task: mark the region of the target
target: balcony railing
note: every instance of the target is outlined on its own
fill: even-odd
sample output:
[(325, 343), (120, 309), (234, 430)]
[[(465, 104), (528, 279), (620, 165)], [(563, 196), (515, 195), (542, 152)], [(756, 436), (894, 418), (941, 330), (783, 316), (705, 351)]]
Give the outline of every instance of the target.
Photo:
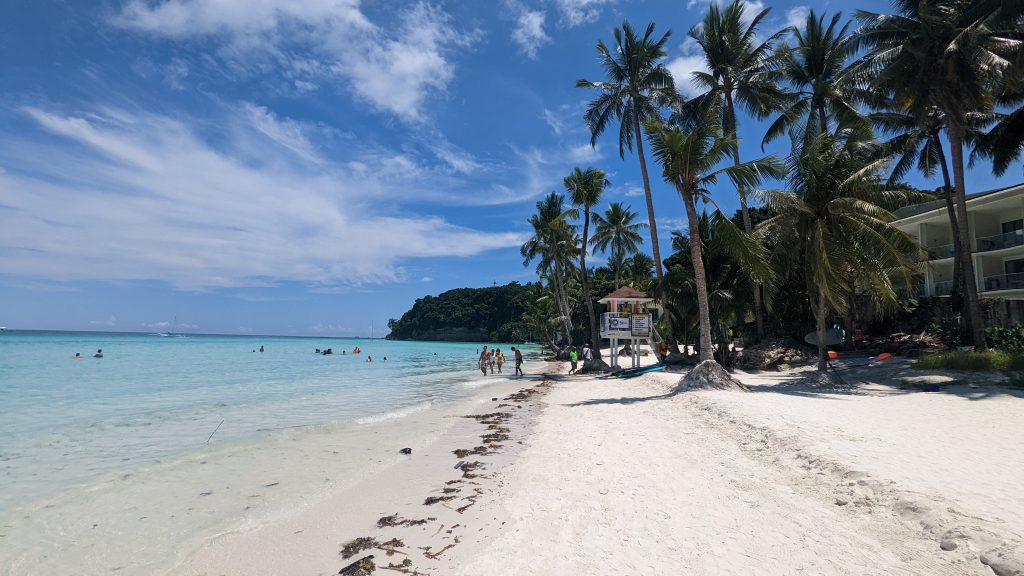
[(1024, 289), (1024, 273), (1012, 273), (1010, 274), (1004, 274), (985, 277), (983, 283), (984, 291), (1013, 290), (1018, 289)]
[(996, 250), (1024, 245), (1024, 230), (1017, 230), (1001, 234), (984, 237), (979, 237), (976, 242), (977, 248), (979, 252)]
[(944, 245), (927, 246), (927, 251), (929, 255), (929, 259), (934, 260), (953, 257), (954, 253), (954, 244), (942, 244)]
[(933, 296), (947, 296), (951, 294), (953, 286), (953, 281), (942, 281), (940, 282), (935, 282), (933, 288)]

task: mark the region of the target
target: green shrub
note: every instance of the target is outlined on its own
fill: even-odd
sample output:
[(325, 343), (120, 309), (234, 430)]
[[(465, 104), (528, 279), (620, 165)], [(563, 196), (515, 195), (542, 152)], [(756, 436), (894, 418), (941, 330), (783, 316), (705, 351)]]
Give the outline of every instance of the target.
[(1003, 351), (1018, 352), (1024, 351), (1024, 325), (1018, 323), (1008, 327), (993, 327), (988, 329), (986, 334), (989, 346)]
[(1007, 352), (1003, 350), (989, 350), (982, 352), (971, 351), (963, 352), (948, 352), (920, 357), (913, 364), (914, 369), (984, 370), (996, 370), (1003, 371), (1024, 369), (1024, 354)]

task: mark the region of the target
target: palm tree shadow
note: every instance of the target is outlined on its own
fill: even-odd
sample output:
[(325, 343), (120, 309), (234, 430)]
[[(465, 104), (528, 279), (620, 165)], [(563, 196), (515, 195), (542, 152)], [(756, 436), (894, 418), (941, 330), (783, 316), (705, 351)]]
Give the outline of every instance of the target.
[(664, 394), (648, 396), (632, 396), (613, 398), (597, 398), (569, 404), (566, 406), (574, 407), (603, 405), (629, 405), (638, 403), (651, 401), (666, 400), (678, 395), (678, 392), (673, 391)]

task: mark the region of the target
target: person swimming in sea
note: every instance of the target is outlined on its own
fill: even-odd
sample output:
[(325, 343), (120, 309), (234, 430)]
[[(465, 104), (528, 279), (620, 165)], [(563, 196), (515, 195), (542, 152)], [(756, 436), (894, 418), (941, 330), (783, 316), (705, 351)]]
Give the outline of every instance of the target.
[(103, 358), (104, 356), (102, 350), (103, 349), (98, 349), (96, 353), (94, 354), (94, 358)]
[(259, 348), (259, 352), (262, 353), (265, 351), (263, 346), (262, 344)]
[(80, 353), (76, 353), (74, 357), (75, 360), (81, 359), (81, 355)]
[(383, 358), (383, 362), (387, 362), (388, 360), (386, 356), (384, 357)]
[(368, 354), (366, 362), (368, 363), (372, 363), (373, 361), (372, 356)]

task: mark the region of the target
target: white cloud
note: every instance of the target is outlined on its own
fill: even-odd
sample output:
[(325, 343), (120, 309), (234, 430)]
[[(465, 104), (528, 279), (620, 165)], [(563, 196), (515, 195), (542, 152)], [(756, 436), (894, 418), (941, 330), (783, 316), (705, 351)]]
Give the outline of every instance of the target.
[(625, 188), (624, 196), (629, 197), (637, 197), (644, 196), (645, 194), (643, 187), (635, 184), (628, 184)]
[(553, 132), (556, 136), (561, 135), (566, 131), (566, 121), (557, 113), (545, 108), (542, 112), (541, 118), (549, 125)]
[(108, 281), (161, 280), (183, 289), (272, 285), (283, 280), (326, 286), (392, 281), (402, 278), (401, 261), (411, 258), (476, 255), (488, 250), (518, 245), (524, 239), (518, 233), (484, 232), (456, 226), (432, 215), (381, 212), (380, 199), (450, 197), (448, 190), (435, 191), (437, 178), (404, 155), (374, 151), (362, 153), (358, 162), (341, 165), (328, 163), (316, 169), (275, 144), (306, 157), (316, 153), (302, 126), (254, 105), (246, 105), (223, 123), (230, 141), (215, 149), (178, 118), (106, 109), (88, 114), (68, 115), (33, 107), (24, 111), (48, 135), (45, 142), (13, 137), (0, 142), (0, 163), (19, 168), (0, 175), (0, 204), (9, 216), (0, 230), (0, 246), (5, 246), (0, 274), (45, 281), (104, 280)]
[(602, 156), (598, 147), (593, 146), (589, 143), (584, 143), (570, 148), (568, 152), (568, 157), (571, 162), (580, 163), (597, 162)]
[(353, 94), (380, 111), (394, 114), (408, 121), (422, 121), (424, 104), (429, 95), (444, 92), (454, 75), (454, 67), (446, 58), (450, 49), (476, 42), (477, 34), (464, 34), (454, 29), (449, 16), (440, 9), (421, 2), (399, 11), (395, 22), (379, 25), (369, 20), (360, 9), (359, 0), (313, 0), (300, 2), (281, 0), (160, 0), (155, 3), (144, 0), (130, 0), (113, 20), (114, 24), (154, 35), (176, 39), (213, 38), (223, 43), (219, 55), (235, 68), (260, 70), (270, 66), (282, 66), (298, 77), (289, 81), (294, 88), (306, 90), (323, 76), (342, 80)]
[(809, 15), (810, 10), (809, 6), (800, 5), (790, 8), (786, 13), (786, 27), (794, 26), (800, 28), (805, 24), (807, 16)]
[[(747, 24), (753, 21), (753, 18), (765, 8), (764, 2), (757, 0), (744, 0), (744, 7), (743, 21)], [(724, 0), (688, 0), (687, 4), (687, 8), (692, 9), (698, 6), (705, 6), (713, 3), (723, 7), (728, 3)]]
[(555, 0), (565, 22), (571, 27), (592, 22), (596, 20), (600, 15), (602, 7), (606, 4), (615, 2), (617, 0)]
[(536, 59), (540, 48), (550, 43), (552, 39), (544, 32), (545, 13), (541, 11), (530, 10), (520, 5), (515, 28), (512, 33), (512, 39), (519, 47), (522, 53), (531, 59)]
[(690, 37), (680, 47), (680, 54), (672, 58), (667, 62), (666, 66), (672, 74), (676, 88), (680, 93), (689, 98), (699, 95), (699, 90), (692, 80), (692, 72), (708, 72), (704, 57), (698, 44)]
[(421, 278), (421, 282), (426, 283), (432, 282), (433, 280), (433, 278), (429, 276), (425, 276)]

